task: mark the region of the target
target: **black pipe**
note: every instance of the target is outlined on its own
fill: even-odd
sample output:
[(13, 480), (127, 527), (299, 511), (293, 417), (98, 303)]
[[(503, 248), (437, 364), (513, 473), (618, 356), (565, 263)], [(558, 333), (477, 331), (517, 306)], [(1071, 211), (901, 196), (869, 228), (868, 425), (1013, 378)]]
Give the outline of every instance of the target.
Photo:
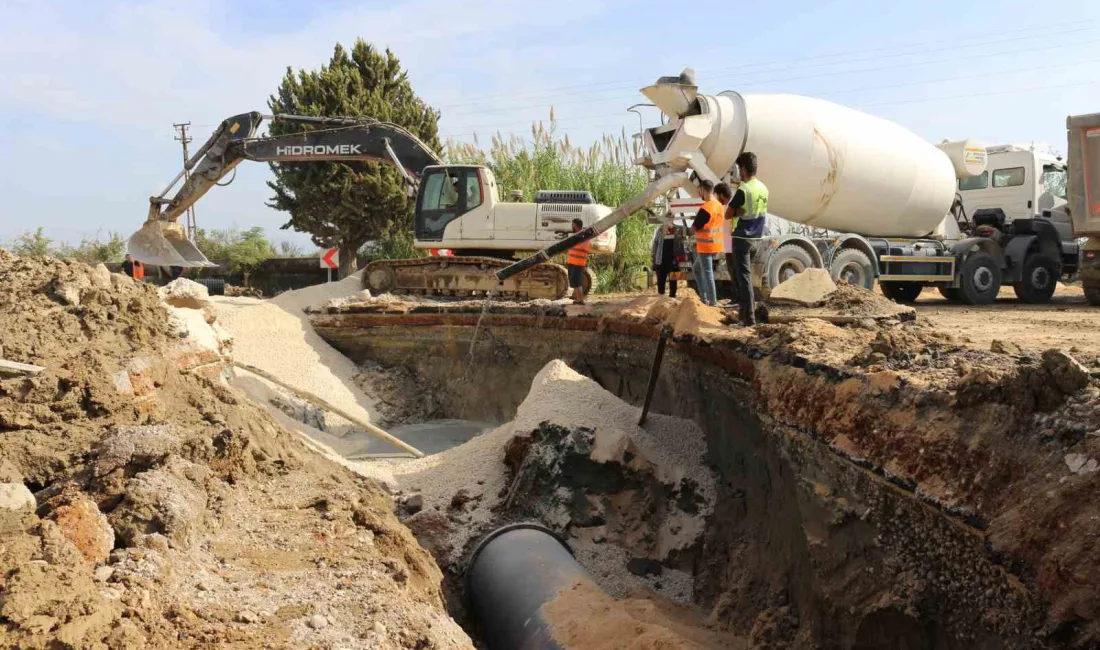
[(578, 244), (598, 236), (600, 233), (590, 226), (579, 231), (567, 237), (528, 257), (518, 261), (496, 272), (496, 278), (501, 282), (531, 267), (548, 260), (552, 257), (573, 247)]
[(474, 611), (480, 622), (488, 648), (492, 650), (567, 650), (553, 640), (552, 631), (541, 610), (543, 605), (555, 599), (561, 591), (581, 583), (593, 584), (583, 567), (576, 561), (568, 547), (552, 531), (538, 524), (523, 523), (509, 525), (496, 530), (481, 541), (472, 554), (466, 573), (466, 590)]

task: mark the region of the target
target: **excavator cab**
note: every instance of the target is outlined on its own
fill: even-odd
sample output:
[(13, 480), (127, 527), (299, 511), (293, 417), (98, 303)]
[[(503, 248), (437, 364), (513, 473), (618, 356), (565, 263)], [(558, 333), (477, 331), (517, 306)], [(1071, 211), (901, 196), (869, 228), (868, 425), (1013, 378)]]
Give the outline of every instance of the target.
[(485, 182), (483, 168), (475, 166), (433, 166), (425, 169), (422, 174), (414, 221), (415, 238), (419, 241), (443, 241), (446, 226), (456, 219), (482, 206), (485, 202)]

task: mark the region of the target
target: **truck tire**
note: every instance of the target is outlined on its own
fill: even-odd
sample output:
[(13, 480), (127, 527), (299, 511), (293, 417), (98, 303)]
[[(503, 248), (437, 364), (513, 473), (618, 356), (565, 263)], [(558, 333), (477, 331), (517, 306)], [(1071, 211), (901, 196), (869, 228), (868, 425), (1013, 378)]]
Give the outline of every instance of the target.
[(983, 251), (978, 251), (967, 257), (962, 264), (961, 273), (960, 297), (964, 303), (972, 305), (982, 305), (989, 304), (995, 301), (1001, 287), (1002, 275), (1000, 266), (993, 256)]
[(960, 293), (960, 289), (949, 287), (939, 287), (938, 290), (941, 295), (946, 299), (952, 302), (958, 302), (961, 300)]
[(779, 247), (768, 261), (768, 267), (766, 274), (769, 289), (773, 289), (786, 280), (796, 274), (813, 267), (813, 261), (809, 254), (801, 247), (796, 244), (788, 244)]
[(1022, 302), (1032, 304), (1047, 304), (1053, 296), (1057, 286), (1057, 281), (1061, 274), (1058, 261), (1046, 255), (1036, 253), (1027, 257), (1024, 262), (1021, 282), (1012, 284), (1017, 296)]
[(1100, 285), (1084, 285), (1083, 288), (1085, 297), (1088, 303), (1093, 306), (1100, 306)]
[(851, 285), (860, 286), (869, 290), (873, 289), (875, 276), (874, 267), (869, 257), (863, 252), (857, 249), (850, 248), (839, 251), (830, 265), (830, 274), (837, 283), (844, 281)]
[(917, 282), (905, 282), (888, 281), (884, 282), (880, 282), (880, 289), (885, 297), (895, 302), (903, 304), (909, 304), (914, 303), (923, 291), (924, 285)]

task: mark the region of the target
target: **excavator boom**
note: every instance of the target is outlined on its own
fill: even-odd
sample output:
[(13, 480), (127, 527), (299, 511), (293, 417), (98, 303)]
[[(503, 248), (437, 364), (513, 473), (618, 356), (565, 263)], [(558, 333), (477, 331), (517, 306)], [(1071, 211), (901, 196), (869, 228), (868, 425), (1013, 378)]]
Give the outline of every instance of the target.
[[(188, 238), (177, 218), (244, 160), (264, 162), (344, 162), (374, 160), (394, 164), (405, 179), (415, 183), (424, 167), (441, 162), (440, 158), (416, 136), (400, 126), (367, 118), (332, 118), (284, 115), (264, 116), (256, 111), (233, 116), (222, 123), (159, 196), (151, 197), (148, 216), (144, 226), (129, 239), (128, 252), (136, 259), (148, 265), (163, 266), (198, 267), (212, 265)], [(255, 137), (263, 119), (311, 125), (318, 128), (277, 136)], [(171, 199), (165, 198), (182, 178), (184, 183)]]

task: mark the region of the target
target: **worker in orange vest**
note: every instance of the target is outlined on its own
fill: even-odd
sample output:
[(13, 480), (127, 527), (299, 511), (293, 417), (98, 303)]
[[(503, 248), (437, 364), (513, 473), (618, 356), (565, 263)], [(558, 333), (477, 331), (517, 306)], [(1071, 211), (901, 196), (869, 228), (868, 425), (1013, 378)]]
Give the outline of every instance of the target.
[(725, 208), (714, 196), (715, 185), (710, 180), (702, 179), (699, 183), (699, 194), (703, 204), (697, 214), (692, 225), (695, 236), (695, 259), (693, 263), (693, 271), (699, 296), (703, 303), (712, 306), (717, 306), (716, 287), (714, 277), (714, 262), (723, 252), (723, 232)]
[[(583, 285), (586, 274), (587, 261), (590, 248), (591, 240), (586, 240), (569, 249), (567, 256), (567, 265), (569, 285), (573, 290), (572, 298), (574, 304), (585, 305), (585, 297)], [(572, 220), (572, 232), (577, 233), (583, 229), (583, 221), (577, 218)]]
[(136, 280), (143, 280), (145, 273), (144, 267), (142, 263), (132, 258), (131, 254), (126, 254), (122, 267), (123, 272)]

